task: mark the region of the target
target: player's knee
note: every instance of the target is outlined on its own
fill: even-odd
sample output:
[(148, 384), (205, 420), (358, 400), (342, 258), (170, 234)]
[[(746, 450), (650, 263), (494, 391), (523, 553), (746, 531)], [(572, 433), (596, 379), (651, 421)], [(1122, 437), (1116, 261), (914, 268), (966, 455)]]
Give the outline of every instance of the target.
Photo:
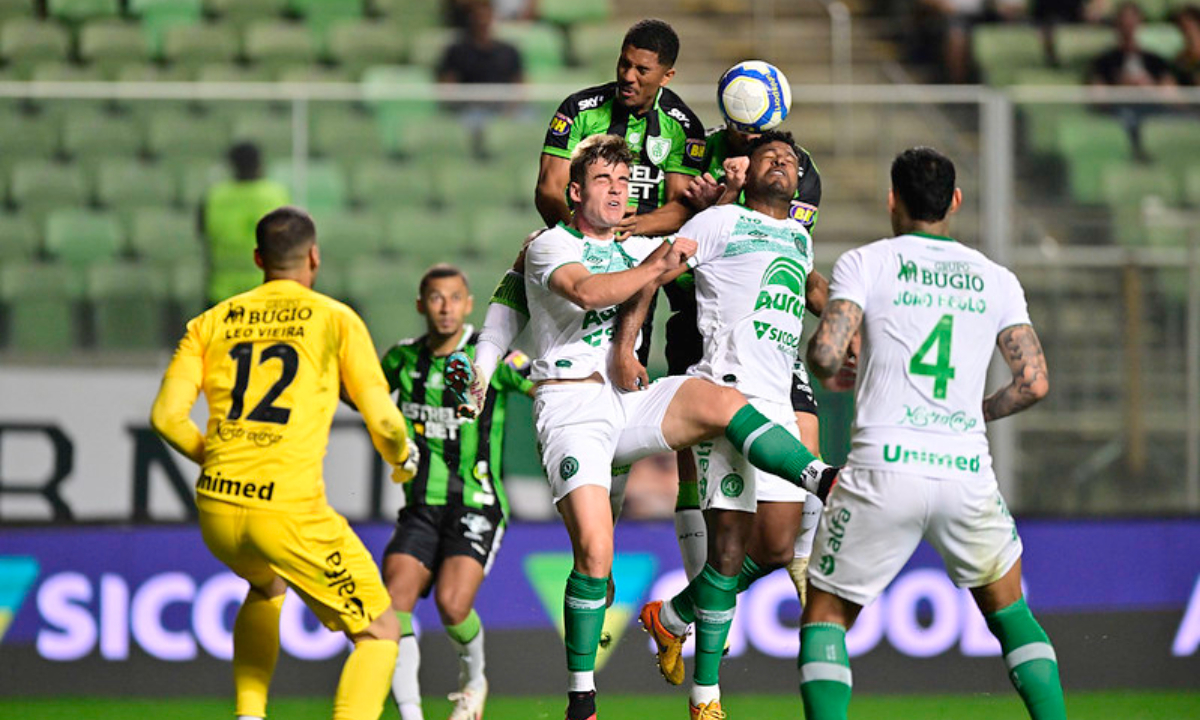
[(598, 541), (579, 548), (575, 554), (575, 569), (580, 572), (590, 577), (607, 577), (611, 569), (613, 553), (613, 547), (611, 542)]
[(728, 426), (733, 417), (747, 402), (745, 396), (735, 388), (708, 384), (711, 389), (706, 392), (703, 402), (696, 407), (696, 418), (709, 431), (713, 434), (718, 434)]
[(369, 639), (399, 641), (400, 637), (400, 626), (399, 621), (394, 612), (388, 610), (377, 616), (365, 630), (350, 637), (355, 642)]
[(443, 589), (439, 587), (435, 599), (439, 615), (444, 625), (449, 626), (460, 624), (466, 620), (471, 610), (471, 595), (454, 588)]

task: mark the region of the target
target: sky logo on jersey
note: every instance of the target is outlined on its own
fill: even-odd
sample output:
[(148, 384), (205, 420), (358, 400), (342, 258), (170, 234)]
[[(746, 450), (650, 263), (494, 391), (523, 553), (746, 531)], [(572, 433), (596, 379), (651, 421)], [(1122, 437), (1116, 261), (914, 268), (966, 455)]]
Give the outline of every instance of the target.
[(39, 574), (39, 564), (35, 558), (19, 556), (0, 557), (0, 642), (2, 642), (7, 631)]
[[(614, 557), (612, 570), (616, 591), (613, 603), (607, 610), (602, 631), (610, 640), (600, 648), (595, 669), (602, 669), (612, 654), (631, 621), (638, 613), (656, 573), (658, 562), (652, 553), (617, 553)], [(527, 578), (540, 600), (547, 615), (553, 622), (561, 638), (565, 639), (563, 612), (564, 586), (573, 566), (573, 555), (569, 552), (555, 553), (534, 553), (525, 557), (524, 570)]]

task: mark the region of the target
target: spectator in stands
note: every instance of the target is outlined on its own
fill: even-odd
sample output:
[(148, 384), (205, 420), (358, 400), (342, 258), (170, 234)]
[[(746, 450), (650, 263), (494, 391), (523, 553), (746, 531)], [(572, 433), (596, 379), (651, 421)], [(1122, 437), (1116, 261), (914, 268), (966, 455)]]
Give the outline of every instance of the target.
[[(1091, 62), (1086, 80), (1092, 85), (1099, 87), (1172, 87), (1177, 84), (1172, 66), (1163, 58), (1140, 47), (1136, 35), (1144, 17), (1142, 10), (1135, 2), (1127, 1), (1117, 7), (1114, 22), (1117, 38), (1117, 47), (1103, 53)], [(1135, 152), (1141, 155), (1140, 122), (1150, 115), (1163, 112), (1163, 107), (1150, 104), (1116, 104), (1103, 105), (1104, 110), (1115, 114), (1125, 127), (1131, 138)]]
[(1184, 39), (1184, 47), (1175, 58), (1175, 68), (1178, 81), (1181, 85), (1200, 85), (1200, 6), (1194, 5), (1186, 5), (1175, 15), (1174, 20)]
[(940, 66), (944, 81), (954, 84), (970, 83), (972, 77), (970, 36), (973, 26), (979, 22), (1014, 18), (1023, 12), (1023, 0), (919, 0), (916, 7), (919, 41), (920, 45), (937, 48), (938, 55), (931, 59)]
[[(468, 25), (460, 37), (446, 48), (438, 68), (438, 80), (444, 83), (467, 83), (514, 84), (523, 82), (523, 70), (520, 54), (514, 46), (495, 37), (493, 33), (494, 13), (492, 6), (487, 0), (476, 0), (470, 7)], [(462, 103), (454, 106), (475, 135), (477, 151), (481, 148), (482, 127), (504, 107), (493, 103)]]
[(1107, 0), (1031, 0), (1030, 10), (1032, 18), (1041, 29), (1048, 64), (1055, 66), (1059, 66), (1054, 40), (1055, 28), (1061, 24), (1090, 23), (1099, 23), (1107, 14), (1110, 6)]
[[(496, 19), (500, 21), (528, 21), (536, 19), (538, 0), (489, 0)], [(473, 7), (480, 0), (448, 0), (446, 7), (446, 13), (451, 26), (461, 28), (467, 27), (470, 21), (470, 17)]]
[(255, 229), (259, 219), (275, 208), (288, 205), (290, 201), (288, 189), (279, 183), (262, 177), (262, 163), (259, 148), (253, 143), (242, 142), (234, 145), (227, 154), (234, 178), (221, 182), (208, 189), (200, 214), (201, 230), (207, 240), (209, 267), (207, 294), (210, 305), (260, 285), (262, 273), (252, 261), (256, 240)]

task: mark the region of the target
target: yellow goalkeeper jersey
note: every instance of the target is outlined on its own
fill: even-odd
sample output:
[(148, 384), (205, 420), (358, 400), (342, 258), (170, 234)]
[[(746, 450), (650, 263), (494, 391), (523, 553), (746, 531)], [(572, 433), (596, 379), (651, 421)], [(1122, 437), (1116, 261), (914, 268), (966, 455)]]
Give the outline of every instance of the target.
[[(325, 502), (322, 467), (329, 431), (342, 387), (362, 413), (377, 448), (392, 465), (400, 462), (406, 453), (404, 421), (388, 396), (388, 386), (366, 327), (360, 317), (347, 306), (291, 280), (275, 280), (224, 301), (191, 320), (166, 372), (153, 415), (154, 423), (169, 443), (201, 462), (202, 471), (196, 487), (197, 495), (252, 507), (293, 511)], [(207, 400), (209, 417), (203, 438), (187, 416), (201, 389)]]

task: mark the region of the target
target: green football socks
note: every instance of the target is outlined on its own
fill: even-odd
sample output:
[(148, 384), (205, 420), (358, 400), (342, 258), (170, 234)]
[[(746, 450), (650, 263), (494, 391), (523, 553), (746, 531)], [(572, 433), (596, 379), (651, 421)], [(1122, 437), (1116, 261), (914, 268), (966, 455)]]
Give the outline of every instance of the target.
[(765, 471), (783, 478), (799, 486), (805, 470), (817, 458), (794, 436), (781, 426), (773, 422), (748, 403), (736, 412), (725, 431), (725, 436), (753, 465)]
[(718, 684), (720, 664), (725, 644), (735, 613), (738, 578), (720, 574), (710, 565), (706, 564), (702, 571), (690, 585), (694, 602), (696, 634), (695, 664), (693, 678), (696, 685), (710, 686)]
[(445, 628), (450, 638), (457, 643), (464, 644), (468, 643), (478, 635), (482, 627), (480, 619), (476, 611), (472, 608), (466, 619), (462, 622), (456, 625), (449, 625)]
[(1022, 597), (1015, 603), (985, 617), (989, 629), (1000, 642), (1011, 681), (1023, 700), (1032, 720), (1066, 720), (1065, 704), (1055, 652), (1046, 634), (1031, 613), (1025, 601)]
[(852, 687), (852, 677), (845, 641), (846, 629), (835, 623), (810, 623), (802, 626), (799, 664), (801, 680), (801, 692), (806, 720), (846, 720)]
[(748, 589), (757, 580), (771, 573), (776, 568), (764, 568), (757, 563), (747, 554), (743, 559), (742, 567), (737, 577), (736, 593), (741, 593)]
[(568, 671), (573, 672), (592, 672), (594, 668), (606, 610), (607, 578), (593, 578), (572, 570), (567, 580), (564, 601), (564, 629)]

